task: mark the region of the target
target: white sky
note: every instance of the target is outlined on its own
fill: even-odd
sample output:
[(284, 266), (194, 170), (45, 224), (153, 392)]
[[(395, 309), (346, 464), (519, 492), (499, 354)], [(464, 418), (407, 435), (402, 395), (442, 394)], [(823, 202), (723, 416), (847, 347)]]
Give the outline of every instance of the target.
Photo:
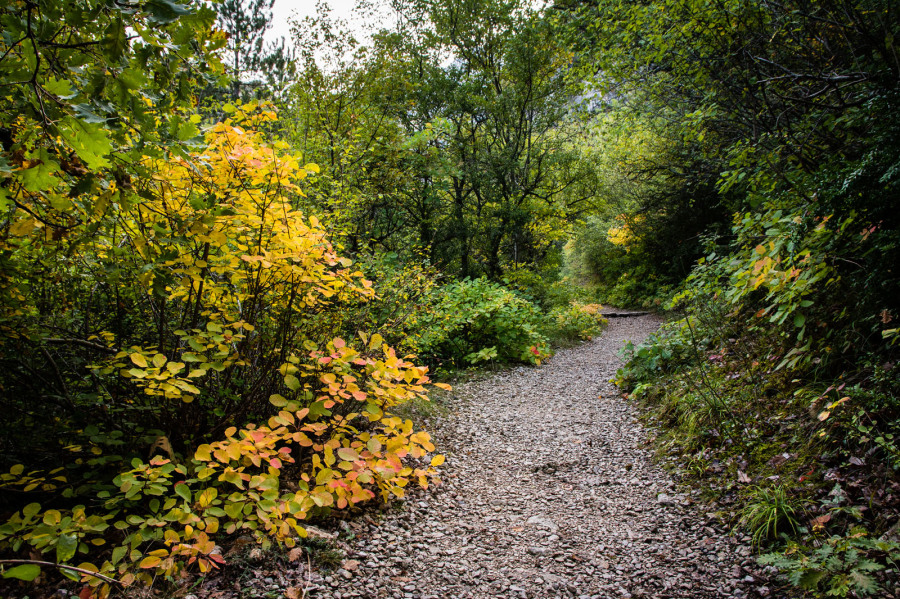
[[(272, 28), (267, 32), (266, 39), (273, 40), (283, 36), (290, 43), (290, 28), (289, 21), (294, 18), (300, 18), (316, 14), (316, 0), (275, 0), (272, 10), (273, 14)], [(368, 33), (374, 29), (371, 17), (362, 18), (355, 9), (358, 0), (325, 0), (332, 10), (332, 17), (347, 21), (350, 28), (360, 41), (366, 40)], [(384, 6), (384, 3), (378, 0), (374, 0), (374, 4)], [(384, 7), (383, 12), (386, 18), (389, 13), (388, 9)]]

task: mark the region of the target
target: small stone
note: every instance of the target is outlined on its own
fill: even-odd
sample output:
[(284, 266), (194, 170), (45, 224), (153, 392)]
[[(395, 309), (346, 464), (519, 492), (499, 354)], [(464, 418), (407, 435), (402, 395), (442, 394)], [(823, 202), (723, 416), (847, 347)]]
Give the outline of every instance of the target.
[(541, 547), (534, 546), (536, 547), (529, 547), (527, 550), (528, 553), (535, 556), (544, 556), (548, 555), (551, 551), (547, 548)]
[(350, 572), (353, 572), (359, 569), (360, 563), (358, 560), (350, 560), (344, 560), (342, 563), (342, 568)]
[(313, 539), (332, 540), (336, 538), (335, 534), (323, 530), (317, 527), (310, 525), (305, 525), (304, 527), (307, 533), (307, 538)]
[(660, 493), (657, 497), (657, 503), (664, 506), (675, 506), (676, 504), (675, 500), (670, 496), (664, 493)]
[(526, 522), (526, 524), (534, 526), (538, 528), (554, 532), (558, 530), (558, 525), (548, 517), (539, 515), (536, 515), (529, 518)]

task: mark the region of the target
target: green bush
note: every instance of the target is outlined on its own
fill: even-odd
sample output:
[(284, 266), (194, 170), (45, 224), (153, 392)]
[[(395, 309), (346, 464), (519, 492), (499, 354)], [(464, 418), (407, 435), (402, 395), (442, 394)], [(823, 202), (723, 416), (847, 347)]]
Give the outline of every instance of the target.
[(890, 540), (871, 538), (863, 527), (855, 527), (845, 536), (834, 535), (821, 542), (818, 547), (810, 547), (796, 543), (790, 543), (785, 551), (763, 555), (759, 560), (761, 564), (774, 566), (786, 573), (788, 580), (795, 586), (818, 595), (823, 591), (829, 597), (845, 597), (849, 596), (864, 597), (876, 595), (884, 588), (871, 574), (886, 570), (887, 564), (896, 569), (900, 560), (900, 545)]
[(538, 306), (502, 285), (483, 279), (467, 279), (435, 288), (422, 302), (421, 309), (412, 314), (405, 324), (411, 334), (401, 347), (405, 350), (417, 354), (424, 360), (432, 363), (446, 361), (457, 367), (470, 364), (482, 349), (495, 348), (482, 356), (495, 355), (497, 360), (507, 362), (524, 362), (538, 364), (550, 354), (548, 340), (543, 331), (543, 317)]
[(556, 342), (571, 342), (581, 340), (588, 340), (600, 333), (607, 322), (600, 312), (601, 308), (600, 304), (580, 304), (573, 302), (567, 306), (555, 308), (549, 312), (546, 318), (546, 334)]
[[(676, 267), (668, 260), (655, 257), (662, 252), (651, 252), (648, 248), (651, 241), (661, 234), (658, 230), (648, 229), (647, 223), (638, 217), (625, 218), (624, 214), (617, 218), (592, 218), (577, 229), (565, 252), (565, 268), (568, 274), (588, 289), (595, 300), (607, 305), (656, 309), (665, 305), (679, 283), (687, 273), (683, 264), (692, 262), (682, 256), (678, 261), (682, 266)], [(673, 246), (682, 247), (673, 241)]]
[(549, 272), (544, 271), (540, 272), (525, 268), (508, 271), (501, 280), (505, 286), (548, 311), (558, 308), (565, 308), (573, 302), (589, 303), (592, 297), (590, 290), (584, 286), (573, 281), (572, 277), (567, 276), (559, 277), (559, 270), (554, 268)]

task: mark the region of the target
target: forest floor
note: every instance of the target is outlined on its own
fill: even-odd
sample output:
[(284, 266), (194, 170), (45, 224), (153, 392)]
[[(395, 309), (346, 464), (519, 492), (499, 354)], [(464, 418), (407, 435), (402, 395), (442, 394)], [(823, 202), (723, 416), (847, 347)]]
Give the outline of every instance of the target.
[(626, 340), (641, 341), (659, 326), (657, 316), (614, 318), (599, 339), (563, 350), (541, 367), (516, 367), (457, 387), (446, 401), (447, 413), (428, 420), (439, 450), (448, 456), (439, 486), (414, 494), (381, 512), (342, 522), (335, 542), (344, 554), (333, 558), (334, 570), (308, 572), (302, 559), (284, 566), (294, 571), (263, 575), (270, 591), (245, 589), (243, 596), (269, 596), (287, 580), (307, 579), (286, 596), (331, 599), (361, 598), (451, 599), (572, 597), (577, 599), (638, 598), (774, 597), (777, 593), (760, 580), (747, 537), (731, 535), (690, 490), (680, 488), (654, 458), (646, 431), (636, 418), (636, 411), (610, 382), (621, 362), (617, 355)]

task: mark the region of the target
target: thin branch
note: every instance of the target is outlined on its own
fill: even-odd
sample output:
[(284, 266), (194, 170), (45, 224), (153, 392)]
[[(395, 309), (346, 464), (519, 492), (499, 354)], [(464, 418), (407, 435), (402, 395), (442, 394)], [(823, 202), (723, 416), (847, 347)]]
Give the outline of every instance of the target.
[(68, 565), (51, 562), (35, 560), (9, 559), (0, 559), (0, 564), (30, 564), (48, 566), (74, 571), (91, 577), (95, 577), (112, 584), (117, 584), (121, 585), (122, 583), (114, 579), (98, 573), (81, 568)]
[(45, 338), (44, 341), (54, 344), (73, 344), (111, 354), (117, 353), (118, 350), (100, 344), (85, 340), (65, 338)]

